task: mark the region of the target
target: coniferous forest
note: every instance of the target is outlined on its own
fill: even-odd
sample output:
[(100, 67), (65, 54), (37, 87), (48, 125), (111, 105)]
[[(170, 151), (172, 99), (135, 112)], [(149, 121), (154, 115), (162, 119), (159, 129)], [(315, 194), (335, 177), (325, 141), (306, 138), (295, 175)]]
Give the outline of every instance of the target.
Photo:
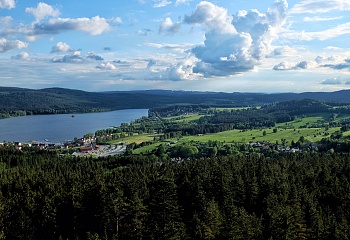
[(161, 160), (154, 156), (112, 156), (104, 158), (83, 158), (60, 155), (54, 152), (31, 149), (16, 150), (12, 147), (1, 147), (0, 155), (0, 239), (350, 239), (350, 153), (323, 153), (313, 152), (234, 155), (209, 158), (195, 158), (183, 160)]

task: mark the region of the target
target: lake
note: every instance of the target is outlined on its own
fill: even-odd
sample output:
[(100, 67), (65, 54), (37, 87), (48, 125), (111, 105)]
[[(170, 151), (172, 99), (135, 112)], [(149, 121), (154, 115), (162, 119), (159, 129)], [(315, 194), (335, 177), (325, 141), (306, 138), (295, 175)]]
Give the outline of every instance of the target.
[(53, 143), (63, 142), (65, 141), (72, 140), (76, 137), (80, 138), (81, 137), (88, 133), (95, 133), (96, 130), (106, 129), (115, 126), (120, 126), (121, 123), (129, 123), (134, 120), (148, 115), (148, 109), (127, 109), (107, 112), (76, 114), (37, 115), (18, 117), (14, 117), (0, 120), (0, 141), (15, 142), (15, 141), (24, 142), (34, 141), (44, 142), (45, 139)]

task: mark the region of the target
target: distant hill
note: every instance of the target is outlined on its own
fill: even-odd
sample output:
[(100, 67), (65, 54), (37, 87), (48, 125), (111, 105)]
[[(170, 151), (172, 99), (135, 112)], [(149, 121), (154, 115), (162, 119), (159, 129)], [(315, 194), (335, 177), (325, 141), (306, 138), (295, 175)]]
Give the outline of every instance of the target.
[(242, 93), (236, 92), (232, 93), (216, 92), (202, 92), (182, 91), (160, 90), (125, 91), (91, 92), (61, 88), (50, 88), (35, 90), (31, 89), (8, 87), (0, 87), (0, 114), (12, 114), (17, 111), (22, 111), (28, 114), (44, 114), (67, 113), (105, 111), (124, 109), (149, 108), (160, 106), (176, 104), (200, 104), (221, 107), (247, 106), (262, 105), (289, 100), (312, 99), (326, 101), (333, 101), (337, 102), (350, 103), (350, 90), (345, 90), (333, 92), (316, 92), (294, 93), (276, 93), (272, 94), (254, 93)]

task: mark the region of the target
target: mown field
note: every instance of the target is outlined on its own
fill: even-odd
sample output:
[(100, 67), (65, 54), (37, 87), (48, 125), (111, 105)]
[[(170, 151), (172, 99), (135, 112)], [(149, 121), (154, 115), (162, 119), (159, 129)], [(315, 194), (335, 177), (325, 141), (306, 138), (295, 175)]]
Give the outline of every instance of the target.
[[(292, 141), (297, 142), (302, 136), (307, 140), (316, 143), (336, 132), (341, 129), (338, 127), (310, 127), (314, 125), (318, 125), (327, 124), (330, 120), (330, 115), (321, 113), (319, 114), (312, 114), (305, 116), (300, 116), (293, 121), (277, 124), (272, 128), (268, 128), (248, 130), (233, 130), (210, 134), (191, 136), (185, 136), (180, 139), (168, 139), (164, 142), (176, 142), (180, 144), (184, 142), (196, 141), (200, 142), (217, 141), (229, 143), (246, 143), (255, 141), (256, 142), (267, 142), (281, 144), (283, 141), (286, 145), (290, 145)], [(152, 141), (156, 135), (148, 134), (141, 135), (125, 138), (125, 141), (132, 143), (132, 142), (139, 143), (147, 141)], [(159, 146), (162, 142), (155, 142), (153, 144), (136, 149), (132, 152), (135, 154), (145, 153), (154, 149)], [(168, 118), (168, 120), (181, 121), (194, 121), (203, 115), (192, 114), (194, 115), (177, 116), (179, 117)], [(345, 115), (341, 116), (339, 115), (336, 119), (337, 121), (350, 116)], [(343, 132), (343, 136), (350, 136), (350, 131)]]

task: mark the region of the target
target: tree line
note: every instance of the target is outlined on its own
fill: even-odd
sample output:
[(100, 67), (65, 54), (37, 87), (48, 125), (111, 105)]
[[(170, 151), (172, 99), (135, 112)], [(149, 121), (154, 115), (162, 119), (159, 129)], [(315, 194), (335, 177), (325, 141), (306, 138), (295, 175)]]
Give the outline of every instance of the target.
[(155, 155), (145, 156), (112, 156), (98, 159), (61, 156), (54, 152), (32, 149), (16, 150), (11, 147), (1, 147), (0, 152), (0, 239), (350, 239), (350, 153), (283, 153), (236, 155), (200, 158), (187, 158), (180, 161), (174, 161), (170, 158), (163, 160)]

